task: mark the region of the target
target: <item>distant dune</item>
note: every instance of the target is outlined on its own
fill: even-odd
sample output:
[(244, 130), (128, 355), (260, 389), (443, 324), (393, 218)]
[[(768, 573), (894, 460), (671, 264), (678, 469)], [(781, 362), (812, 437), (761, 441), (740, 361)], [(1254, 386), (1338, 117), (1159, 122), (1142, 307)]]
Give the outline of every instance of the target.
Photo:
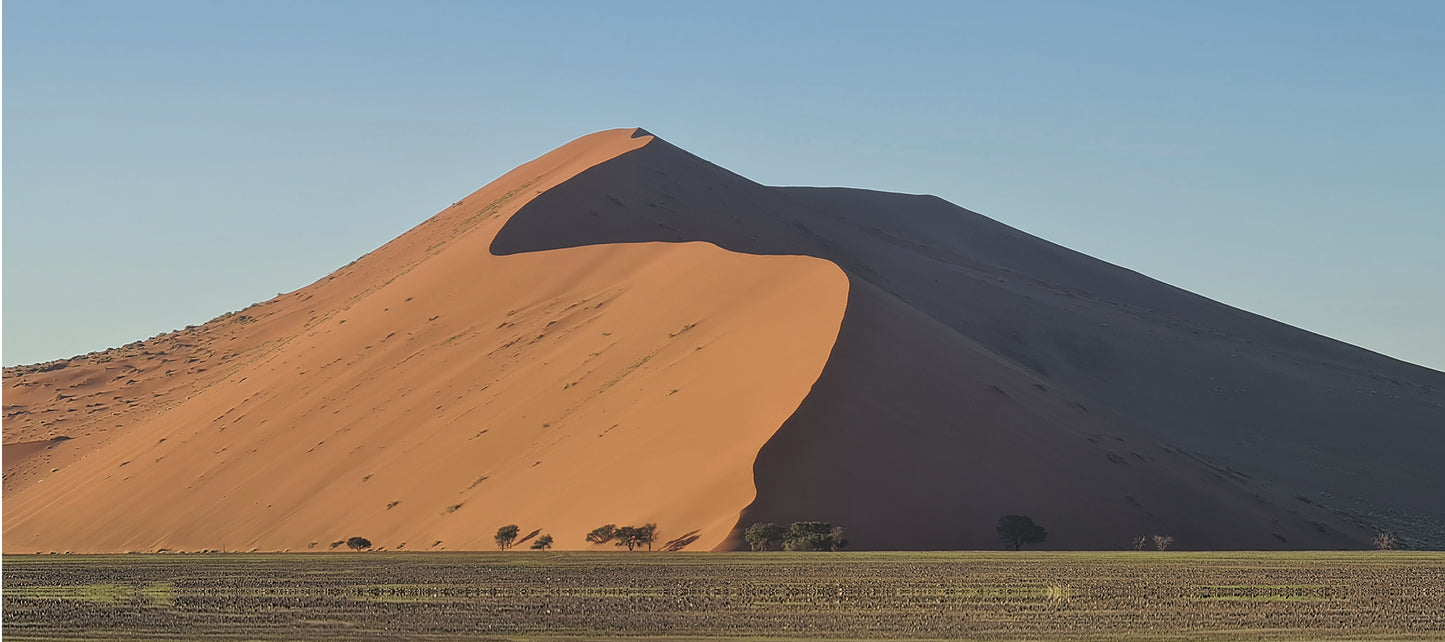
[(589, 548), (582, 535), (600, 524), (659, 523), (659, 546), (695, 550), (739, 548), (741, 529), (756, 521), (828, 520), (848, 527), (854, 547), (866, 549), (995, 548), (994, 523), (1002, 513), (1027, 513), (1050, 530), (1046, 548), (1118, 549), (1140, 534), (1171, 534), (1180, 549), (1363, 548), (1377, 531), (1397, 532), (1410, 546), (1445, 548), (1445, 375), (1252, 315), (1035, 238), (936, 198), (844, 189), (767, 187), (748, 181), (639, 130), (612, 130), (578, 139), (503, 176), (381, 248), (307, 287), (197, 326), (104, 352), (4, 371), (4, 551), (318, 550), (356, 534), (390, 550), (487, 550), (498, 526), (516, 522), (524, 535), (551, 533), (559, 549)]

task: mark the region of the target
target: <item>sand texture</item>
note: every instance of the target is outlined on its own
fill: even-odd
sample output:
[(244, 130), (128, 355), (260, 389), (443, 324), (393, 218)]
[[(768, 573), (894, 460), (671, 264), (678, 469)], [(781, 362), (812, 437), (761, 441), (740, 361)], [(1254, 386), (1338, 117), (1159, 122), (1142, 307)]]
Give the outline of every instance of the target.
[(391, 550), (487, 549), (498, 526), (516, 522), (524, 536), (550, 532), (559, 549), (589, 548), (582, 535), (600, 524), (659, 523), (659, 546), (697, 550), (739, 547), (741, 528), (756, 521), (829, 520), (847, 527), (855, 547), (867, 549), (996, 548), (993, 524), (1002, 513), (1026, 513), (1050, 529), (1047, 547), (1118, 549), (1140, 534), (1168, 533), (1185, 549), (1362, 548), (1377, 530), (1392, 530), (1417, 546), (1445, 546), (1445, 375), (1243, 312), (1043, 241), (936, 198), (848, 189), (767, 187), (737, 176), (637, 129), (594, 133), (521, 166), (389, 243), (310, 286), (183, 331), (68, 360), (4, 370), (4, 552), (168, 550), (320, 550), (355, 534)]

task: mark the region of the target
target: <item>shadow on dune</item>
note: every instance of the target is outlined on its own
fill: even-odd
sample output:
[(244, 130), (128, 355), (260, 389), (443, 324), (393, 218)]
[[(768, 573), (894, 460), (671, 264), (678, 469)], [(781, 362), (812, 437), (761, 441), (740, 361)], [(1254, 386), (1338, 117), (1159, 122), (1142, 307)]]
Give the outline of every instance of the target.
[[(760, 452), (755, 465), (756, 499), (738, 522), (828, 520), (846, 526), (856, 547), (872, 549), (992, 548), (998, 514), (1027, 513), (1048, 527), (1053, 548), (1120, 548), (1136, 535), (1168, 531), (1186, 548), (1333, 548), (1362, 546), (1375, 529), (1403, 530), (1383, 516), (1392, 513), (1445, 521), (1445, 469), (1437, 465), (1445, 450), (1445, 376), (1238, 310), (1033, 237), (937, 198), (838, 188), (763, 187), (655, 138), (646, 146), (598, 165), (531, 200), (496, 235), (490, 250), (501, 255), (610, 243), (707, 241), (737, 253), (816, 256), (839, 265), (851, 280), (847, 307), (831, 357), (809, 395)], [(1445, 543), (1445, 532), (1422, 527), (1413, 536)]]
[(675, 552), (680, 551), (700, 539), (699, 530), (694, 530), (667, 542), (662, 546), (660, 550), (668, 552)]

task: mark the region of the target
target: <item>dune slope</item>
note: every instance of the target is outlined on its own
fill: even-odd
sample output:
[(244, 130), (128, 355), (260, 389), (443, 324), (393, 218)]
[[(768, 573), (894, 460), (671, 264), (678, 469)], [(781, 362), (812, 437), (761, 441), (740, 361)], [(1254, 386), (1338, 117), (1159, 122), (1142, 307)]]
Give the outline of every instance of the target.
[(1411, 546), (1445, 548), (1445, 375), (1265, 319), (1043, 241), (936, 198), (836, 188), (786, 188), (761, 186), (636, 129), (587, 136), (514, 170), (393, 241), (311, 286), (198, 326), (106, 352), (5, 371), (5, 552), (197, 549), (326, 550), (332, 542), (358, 534), (385, 548), (488, 549), (497, 526), (517, 522), (525, 536), (548, 531), (561, 548), (583, 548), (583, 533), (600, 524), (657, 522), (662, 544), (694, 550), (740, 547), (742, 529), (756, 521), (828, 520), (843, 525), (862, 549), (994, 548), (994, 523), (1002, 513), (1027, 513), (1049, 528), (1048, 547), (1118, 549), (1138, 535), (1169, 534), (1185, 549), (1361, 548), (1378, 529), (1399, 533)]
[[(582, 548), (586, 531), (604, 523), (659, 523), (661, 546), (711, 548), (723, 540), (754, 495), (751, 471), (757, 451), (796, 408), (822, 369), (842, 318), (848, 283), (838, 268), (819, 258), (739, 255), (706, 243), (614, 245), (499, 257), (487, 252), (494, 233), (520, 205), (591, 165), (648, 142), (651, 137), (625, 129), (586, 137), (512, 172), (389, 244), (316, 284), (223, 319), (121, 351), (6, 373), (7, 451), (64, 432), (69, 453), (30, 454), (7, 466), (5, 551), (240, 550), (325, 550), (335, 541), (359, 534), (379, 547), (433, 550), (490, 548), (496, 528), (509, 523), (554, 536), (557, 548)], [(119, 410), (72, 414), (41, 403), (60, 397), (82, 408), (114, 397)]]
[(1137, 534), (1170, 533), (1189, 548), (1323, 548), (1364, 546), (1375, 530), (1397, 531), (1419, 546), (1445, 546), (1445, 467), (1445, 376), (1238, 310), (1043, 241), (936, 198), (833, 188), (763, 187), (658, 140), (589, 170), (526, 206), (498, 235), (493, 250), (505, 254), (602, 243), (706, 240), (742, 253), (820, 256), (842, 267), (852, 282), (847, 313), (833, 355), (813, 392), (760, 454), (756, 470), (759, 497), (740, 523), (830, 519), (850, 527), (856, 544), (870, 548), (990, 547), (994, 520), (1003, 513), (1026, 513), (1051, 527), (1050, 545), (1067, 548), (1119, 548)]

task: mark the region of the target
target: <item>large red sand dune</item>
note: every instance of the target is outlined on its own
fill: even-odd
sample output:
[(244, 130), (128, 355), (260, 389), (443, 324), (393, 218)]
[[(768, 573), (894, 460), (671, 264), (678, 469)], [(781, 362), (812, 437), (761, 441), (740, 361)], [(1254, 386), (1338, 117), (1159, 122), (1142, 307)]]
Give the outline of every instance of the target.
[[(314, 285), (197, 328), (43, 371), (33, 368), (7, 373), (6, 465), (5, 551), (227, 550), (307, 550), (358, 534), (387, 549), (487, 549), (498, 526), (511, 523), (553, 534), (559, 548), (582, 548), (586, 531), (604, 523), (657, 522), (664, 541), (682, 539), (704, 549), (720, 543), (754, 495), (752, 468), (757, 452), (801, 401), (824, 366), (843, 314), (848, 282), (838, 267), (817, 258), (744, 256), (703, 243), (611, 245), (499, 257), (487, 251), (494, 235), (520, 205), (586, 167), (649, 142), (629, 131), (604, 132), (573, 143), (511, 173), (392, 243)], [(72, 437), (47, 450), (25, 445), (57, 434)]]
[(659, 523), (661, 541), (694, 550), (737, 547), (741, 528), (755, 521), (829, 520), (846, 526), (859, 548), (991, 548), (999, 514), (1027, 513), (1049, 528), (1052, 548), (1120, 548), (1136, 535), (1169, 533), (1182, 548), (1331, 548), (1364, 546), (1377, 529), (1398, 532), (1415, 546), (1445, 546), (1445, 376), (1239, 311), (1037, 239), (935, 198), (841, 189), (768, 188), (716, 167), (637, 129), (586, 136), (513, 171), (388, 244), (311, 286), (198, 326), (101, 353), (4, 371), (4, 551), (319, 550), (355, 534), (391, 550), (481, 549), (504, 523), (554, 535), (558, 548), (585, 548), (583, 533), (602, 523)]

